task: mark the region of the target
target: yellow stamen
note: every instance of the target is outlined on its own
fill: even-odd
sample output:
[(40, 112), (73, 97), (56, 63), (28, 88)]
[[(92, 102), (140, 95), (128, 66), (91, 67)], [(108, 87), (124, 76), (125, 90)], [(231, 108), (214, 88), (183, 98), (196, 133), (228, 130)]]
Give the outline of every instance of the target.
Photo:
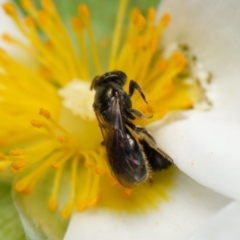
[(78, 12), (81, 19), (84, 25), (85, 26), (89, 36), (91, 48), (92, 56), (93, 56), (93, 60), (96, 71), (96, 72), (99, 76), (102, 72), (100, 63), (99, 58), (97, 52), (96, 44), (95, 43), (93, 31), (90, 22), (90, 13), (86, 5), (84, 4), (80, 4), (78, 7)]
[(69, 217), (73, 210), (75, 201), (75, 195), (77, 183), (77, 172), (78, 160), (76, 157), (74, 160), (73, 158), (72, 165), (71, 174), (71, 178), (70, 183), (71, 181), (71, 187), (70, 194), (68, 202), (64, 208), (63, 209), (61, 213), (62, 217), (65, 219), (67, 219)]
[(76, 207), (76, 208), (81, 211), (85, 209), (88, 205), (88, 198), (90, 190), (89, 186), (91, 186), (92, 179), (93, 175), (91, 169), (87, 168), (84, 175), (83, 173), (82, 176), (81, 175), (80, 180), (84, 180), (82, 178), (84, 177), (85, 184), (81, 190), (81, 192), (80, 190), (77, 196)]
[(55, 126), (58, 129), (63, 133), (68, 136), (69, 134), (65, 129), (52, 118), (51, 119), (51, 115), (49, 111), (42, 108), (40, 108), (39, 112), (39, 116), (40, 115), (44, 117), (52, 123), (54, 127)]
[(34, 127), (41, 128), (43, 127), (48, 133), (52, 139), (57, 139), (56, 135), (51, 127), (48, 126), (45, 122), (39, 121), (34, 119), (34, 120), (31, 121), (31, 125)]
[(55, 169), (60, 169), (66, 162), (66, 161), (70, 159), (70, 158), (73, 154), (73, 152), (68, 152), (63, 155), (61, 152), (59, 157), (58, 159), (58, 155), (55, 159), (57, 160), (54, 160), (51, 164), (51, 166)]
[(62, 154), (62, 152), (57, 152), (53, 154), (51, 155), (53, 156), (47, 158), (43, 163), (38, 166), (38, 168), (27, 175), (20, 180), (16, 182), (15, 187), (15, 188), (18, 192), (22, 192), (26, 194), (27, 194), (31, 193), (34, 189), (35, 186), (38, 181), (46, 171), (46, 169), (50, 167), (51, 162), (55, 160), (53, 159), (59, 159), (59, 158)]
[(52, 211), (56, 211), (58, 207), (58, 195), (62, 173), (63, 168), (60, 168), (56, 171), (54, 179), (52, 192), (48, 201), (48, 208)]
[(80, 19), (78, 17), (74, 17), (73, 19), (72, 17), (72, 28), (76, 35), (78, 41), (79, 49), (80, 47), (81, 59), (81, 63), (83, 67), (82, 68), (82, 74), (83, 74), (82, 78), (85, 79), (89, 79), (89, 72), (88, 70), (89, 68), (87, 55), (86, 48), (84, 41), (83, 30), (84, 30), (84, 26)]
[(120, 1), (118, 10), (116, 23), (115, 28), (113, 34), (113, 38), (110, 55), (109, 64), (109, 68), (108, 66), (109, 71), (116, 68), (115, 67), (116, 63), (115, 64), (117, 52), (118, 50), (121, 37), (122, 27), (124, 18), (124, 14), (125, 14), (128, 1), (129, 0), (123, 0), (121, 1)]
[(96, 204), (99, 198), (99, 184), (100, 176), (98, 175), (94, 175), (94, 179), (93, 177), (92, 183), (89, 194), (88, 199), (87, 206), (92, 206)]

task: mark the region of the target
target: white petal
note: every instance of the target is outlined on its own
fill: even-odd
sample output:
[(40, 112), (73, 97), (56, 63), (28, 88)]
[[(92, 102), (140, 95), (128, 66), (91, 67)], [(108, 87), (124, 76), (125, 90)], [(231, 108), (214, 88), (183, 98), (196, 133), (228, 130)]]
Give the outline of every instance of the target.
[(215, 216), (200, 229), (189, 238), (189, 240), (222, 240), (230, 239), (231, 240), (239, 240), (240, 238), (240, 230), (239, 226), (240, 220), (240, 202), (232, 202)]
[(238, 112), (238, 117), (240, 116), (240, 112), (235, 110), (239, 108), (240, 99), (238, 92), (240, 70), (239, 64), (240, 62), (240, 36), (239, 32), (240, 26), (240, 1), (236, 0), (231, 0), (227, 1), (223, 0), (211, 0), (207, 1), (191, 0), (163, 0), (160, 5), (158, 14), (161, 15), (165, 12), (169, 12), (172, 18), (169, 26), (164, 32), (163, 37), (164, 42), (168, 44), (174, 41), (182, 41), (190, 45), (192, 50), (204, 65), (206, 69), (212, 72), (214, 77), (213, 81), (216, 94), (217, 103), (214, 103), (215, 108), (220, 108), (224, 107), (226, 111)]
[(171, 123), (162, 127), (160, 131), (154, 136), (159, 140), (158, 145), (172, 157), (179, 168), (193, 178), (202, 184), (233, 198), (240, 199), (240, 190), (239, 186), (240, 178), (239, 174), (240, 164), (239, 141), (240, 143), (240, 131), (239, 124), (211, 118), (208, 113), (200, 113), (196, 112), (191, 114), (187, 120), (186, 119)]
[(191, 233), (228, 203), (229, 203), (229, 199), (206, 188), (200, 185), (185, 175), (186, 174), (179, 173), (175, 180), (178, 184), (175, 189), (170, 192), (170, 202), (162, 202), (158, 209), (144, 213), (132, 214), (125, 213), (123, 208), (122, 213), (116, 213), (116, 212), (104, 209), (94, 208), (78, 213), (74, 214), (70, 222), (67, 232), (65, 236), (64, 240), (91, 239), (105, 240), (112, 239), (147, 239), (156, 240), (161, 239), (182, 240), (187, 238)]
[(194, 0), (169, 0), (163, 2), (160, 8), (160, 12), (169, 12), (172, 16), (172, 23), (168, 30), (166, 30), (167, 36), (165, 40), (182, 40), (190, 44), (193, 50), (204, 65), (208, 69), (213, 73), (213, 81), (212, 85), (215, 96), (213, 103), (213, 109), (208, 112), (194, 112), (187, 113), (186, 119), (163, 126), (156, 135), (159, 141), (159, 146), (173, 158), (179, 168), (196, 180), (205, 185), (213, 189), (236, 199), (240, 199), (240, 189), (239, 187), (240, 177), (239, 171), (240, 167), (240, 152), (239, 148), (240, 136), (240, 96), (239, 92), (240, 84), (240, 36), (239, 32), (240, 26), (240, 2), (236, 0), (224, 1), (211, 0), (206, 2)]

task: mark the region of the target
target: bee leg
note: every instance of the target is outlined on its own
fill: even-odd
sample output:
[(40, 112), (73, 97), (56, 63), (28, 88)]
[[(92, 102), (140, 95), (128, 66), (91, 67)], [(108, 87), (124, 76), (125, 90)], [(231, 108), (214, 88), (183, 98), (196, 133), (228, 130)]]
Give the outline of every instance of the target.
[(156, 147), (156, 143), (154, 139), (151, 135), (145, 128), (138, 126), (137, 126), (127, 119), (125, 119), (125, 122), (127, 126), (128, 126), (135, 132), (143, 139), (146, 139), (149, 144), (154, 147)]
[(131, 79), (129, 86), (129, 96), (131, 97), (133, 94), (136, 88), (136, 90), (138, 90), (142, 97), (144, 101), (148, 104), (148, 102), (146, 100), (144, 93), (143, 93), (141, 88), (138, 84), (138, 83), (132, 80)]
[(134, 114), (132, 113), (131, 109), (126, 109), (126, 113), (127, 117), (126, 120), (128, 118), (132, 120), (135, 120), (136, 118)]
[[(137, 117), (139, 117), (143, 119), (148, 119), (152, 117), (153, 116), (149, 116), (149, 117), (145, 115), (139, 111), (135, 109), (127, 109), (127, 111), (129, 114), (129, 118), (134, 119), (133, 120)], [(134, 117), (134, 118), (131, 117), (132, 114)]]

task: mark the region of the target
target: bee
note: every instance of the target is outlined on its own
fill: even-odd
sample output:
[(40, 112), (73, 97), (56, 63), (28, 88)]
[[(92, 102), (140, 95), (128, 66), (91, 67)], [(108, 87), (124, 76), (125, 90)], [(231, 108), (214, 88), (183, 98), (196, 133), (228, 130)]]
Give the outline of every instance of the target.
[(92, 82), (91, 89), (96, 90), (93, 106), (103, 137), (103, 144), (106, 148), (108, 163), (113, 174), (121, 185), (126, 188), (134, 188), (136, 185), (151, 179), (150, 172), (153, 171), (157, 171), (168, 168), (173, 162), (173, 161), (168, 155), (158, 148), (154, 139), (146, 129), (131, 122), (138, 117), (144, 118), (145, 116), (139, 111), (132, 108), (131, 98), (135, 90), (139, 92), (143, 100), (147, 103), (145, 96), (138, 83), (132, 80), (130, 82), (128, 95), (123, 89), (123, 87), (126, 82), (127, 77), (125, 73), (121, 71), (112, 71), (95, 77)]

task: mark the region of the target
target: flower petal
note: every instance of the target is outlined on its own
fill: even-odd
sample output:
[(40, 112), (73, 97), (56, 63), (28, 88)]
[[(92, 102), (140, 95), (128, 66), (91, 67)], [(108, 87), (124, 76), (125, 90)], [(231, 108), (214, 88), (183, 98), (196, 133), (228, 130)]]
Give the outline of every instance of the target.
[[(206, 69), (212, 72), (213, 76), (213, 92), (215, 92), (214, 101), (214, 109), (221, 110), (224, 106), (224, 110), (236, 114), (236, 110), (239, 106), (240, 100), (238, 92), (238, 88), (240, 71), (239, 65), (240, 59), (240, 36), (239, 32), (240, 24), (240, 13), (239, 15), (240, 2), (236, 0), (225, 1), (223, 0), (211, 0), (207, 2), (196, 0), (163, 0), (159, 8), (158, 15), (161, 16), (163, 12), (169, 12), (172, 17), (169, 27), (165, 31), (163, 37), (163, 41), (168, 44), (174, 41), (181, 41), (187, 44), (189, 44), (196, 56), (204, 65)], [(240, 115), (238, 111), (238, 117)]]
[[(74, 214), (71, 220), (66, 234), (64, 240), (87, 239), (92, 239), (96, 238), (100, 240), (103, 239), (127, 239), (164, 239), (179, 240), (184, 239), (200, 225), (204, 223), (208, 218), (212, 216), (230, 201), (229, 199), (202, 186), (185, 175), (180, 172), (177, 173), (175, 181), (177, 184), (176, 189), (174, 189), (169, 193), (171, 201), (162, 203), (159, 207), (160, 208), (153, 211), (132, 214), (126, 213), (123, 208), (121, 213), (95, 208), (90, 209), (83, 212)], [(142, 198), (146, 196), (138, 196)]]
[(220, 240), (230, 239), (233, 240), (239, 240), (240, 238), (240, 230), (239, 226), (240, 218), (240, 202), (232, 202), (224, 208), (218, 213), (200, 229), (189, 238), (189, 240), (213, 240), (211, 239)]
[(240, 153), (238, 144), (240, 140), (240, 132), (239, 128), (240, 112), (238, 111), (240, 103), (239, 91), (240, 83), (239, 79), (240, 75), (240, 70), (239, 66), (240, 60), (240, 36), (237, 31), (240, 27), (240, 17), (239, 12), (240, 2), (235, 0), (227, 1), (222, 1), (210, 0), (207, 4), (202, 1), (179, 0), (175, 1), (164, 1), (159, 11), (169, 11), (173, 18), (172, 25), (167, 33), (166, 40), (172, 39), (185, 41), (190, 44), (200, 61), (204, 63), (205, 67), (211, 71), (213, 75), (212, 91), (214, 94), (212, 98), (213, 102), (213, 108), (208, 112), (197, 112), (193, 111), (187, 114), (186, 119), (168, 124), (162, 127), (160, 131), (156, 135), (159, 141), (159, 146), (171, 156), (179, 168), (200, 183), (213, 189), (236, 199), (240, 199), (240, 190), (237, 182), (240, 182), (239, 167), (240, 169)]
[(208, 113), (192, 113), (189, 118), (163, 126), (159, 132), (154, 136), (158, 139), (159, 146), (173, 158), (176, 165), (183, 171), (202, 184), (211, 188), (221, 193), (240, 200), (240, 190), (238, 184), (233, 184), (240, 181), (239, 171), (240, 165), (239, 140), (240, 130), (237, 124), (230, 124), (226, 121), (210, 118)]
[(8, 240), (17, 239), (15, 240), (25, 239), (25, 235), (23, 229), (22, 230), (20, 219), (11, 199), (11, 185), (7, 183), (1, 182), (0, 187), (0, 216), (0, 227), (1, 225), (0, 232), (0, 239), (4, 239)]

